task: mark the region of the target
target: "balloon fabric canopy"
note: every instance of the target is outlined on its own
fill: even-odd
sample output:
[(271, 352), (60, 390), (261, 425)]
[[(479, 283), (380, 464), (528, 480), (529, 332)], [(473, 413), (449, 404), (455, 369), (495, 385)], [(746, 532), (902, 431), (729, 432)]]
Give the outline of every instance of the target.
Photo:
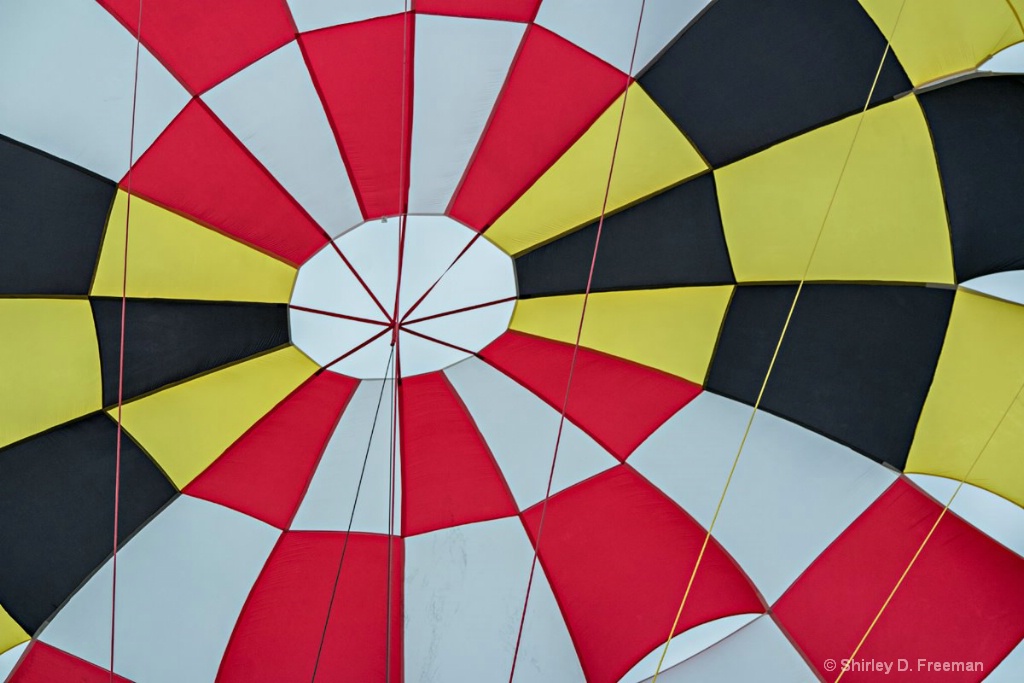
[(1022, 681), (1024, 670), (1024, 0), (0, 0), (0, 681), (43, 682), (559, 681)]

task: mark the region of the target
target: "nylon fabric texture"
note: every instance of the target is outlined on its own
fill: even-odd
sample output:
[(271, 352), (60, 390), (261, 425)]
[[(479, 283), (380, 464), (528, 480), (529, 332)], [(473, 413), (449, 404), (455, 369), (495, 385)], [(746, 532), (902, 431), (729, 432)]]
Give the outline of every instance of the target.
[(1024, 74), (1021, 0), (346, 0), (32, 0), (0, 0), (0, 581), (0, 682), (162, 683), (639, 682), (1014, 681), (1024, 679), (1024, 459)]

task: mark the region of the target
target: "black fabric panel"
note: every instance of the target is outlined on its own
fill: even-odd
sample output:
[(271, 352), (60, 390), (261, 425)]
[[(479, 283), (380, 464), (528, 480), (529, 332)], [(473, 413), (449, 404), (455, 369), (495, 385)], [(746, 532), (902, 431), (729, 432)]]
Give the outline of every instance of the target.
[(97, 259), (107, 215), (116, 191), (115, 183), (0, 136), (0, 294), (87, 294)]
[[(856, 0), (717, 0), (640, 79), (641, 84), (716, 168), (781, 140), (862, 109), (885, 50), (886, 40)], [(890, 50), (872, 101), (877, 104), (912, 88), (902, 68)]]
[[(29, 634), (33, 634), (66, 598), (111, 554), (113, 533), (114, 478), (116, 457), (116, 423), (104, 414), (98, 413), (0, 450), (0, 548), (3, 554), (0, 564), (0, 603)], [(126, 435), (122, 437), (119, 539), (125, 540), (176, 494), (173, 486), (147, 456)]]
[[(762, 286), (739, 285), (735, 290), (730, 302), (709, 371), (706, 389), (752, 404), (755, 400), (768, 367), (796, 289), (796, 285)], [(773, 371), (773, 386), (777, 385), (779, 369), (778, 364)], [(804, 295), (811, 290), (812, 285), (805, 285)]]
[(959, 282), (990, 273), (1024, 268), (1024, 83), (1021, 79), (989, 77), (970, 80), (922, 94), (919, 98), (932, 132), (950, 223), (955, 271)]
[[(289, 340), (287, 306), (274, 304), (201, 302), (128, 299), (126, 308), (124, 390), (125, 400), (160, 387), (285, 344)], [(118, 395), (121, 299), (96, 298), (91, 301), (98, 336), (102, 368), (104, 405), (116, 404)]]
[[(605, 219), (591, 291), (599, 291), (691, 285), (733, 283), (734, 279), (721, 223), (713, 174), (709, 173), (652, 197)], [(586, 227), (519, 257), (515, 262), (520, 296), (524, 298), (585, 291), (597, 232), (597, 221)]]
[[(806, 285), (799, 299), (760, 407), (810, 428), (875, 459), (903, 469), (920, 413), (930, 386), (947, 327), (954, 294), (952, 290), (920, 287), (867, 285)], [(754, 405), (794, 294), (795, 286), (739, 286), (734, 294), (712, 364), (707, 389)]]

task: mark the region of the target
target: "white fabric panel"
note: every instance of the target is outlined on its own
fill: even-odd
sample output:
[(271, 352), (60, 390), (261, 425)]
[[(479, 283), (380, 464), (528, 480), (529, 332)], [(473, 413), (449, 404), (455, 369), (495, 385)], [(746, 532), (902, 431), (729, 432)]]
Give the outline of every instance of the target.
[[(246, 598), (281, 532), (258, 520), (216, 504), (182, 494), (118, 552), (117, 617), (115, 672), (132, 680), (153, 683), (214, 680), (226, 646)], [(109, 560), (69, 602), (44, 630), (41, 640), (101, 667), (108, 667), (110, 642), (111, 566)]]
[(3, 653), (0, 653), (0, 681), (6, 681), (8, 677), (18, 662), (28, 645), (30, 641), (27, 641), (10, 649)]
[(640, 0), (543, 0), (536, 22), (604, 60), (624, 72), (628, 72), (635, 40), (637, 45), (633, 74), (637, 73), (656, 57), (709, 4), (710, 0), (646, 0), (638, 42), (636, 36), (641, 4)]
[(329, 370), (345, 375), (362, 379), (384, 379), (393, 375), (395, 371), (393, 358), (389, 362), (391, 355), (391, 333), (389, 332), (331, 366)]
[(661, 672), (657, 680), (662, 683), (715, 683), (747, 681), (757, 681), (761, 683), (817, 683), (819, 679), (769, 616), (765, 615), (708, 649), (676, 666)]
[(456, 262), (415, 310), (410, 319), (425, 317), (483, 303), (517, 296), (515, 272), (512, 260), (485, 237), (481, 237), (474, 242), (460, 259)]
[(458, 363), (471, 355), (465, 352), (421, 338), (403, 331), (400, 335), (401, 376), (407, 377), (435, 371)]
[(961, 284), (961, 288), (1004, 300), (1013, 303), (1024, 305), (1024, 270), (1018, 270), (991, 274), (972, 279)]
[(369, 19), (404, 12), (407, 5), (411, 5), (411, 0), (288, 0), (292, 15), (300, 32), (310, 31), (330, 26), (361, 21)]
[(386, 318), (359, 281), (332, 246), (328, 244), (307, 261), (298, 271), (290, 302), (292, 305), (387, 322)]
[[(90, 0), (0, 0), (0, 91), (3, 103), (0, 107), (0, 133), (84, 167), (115, 181), (126, 173), (129, 163), (136, 40), (133, 35), (97, 3)], [(140, 55), (134, 153), (137, 160), (191, 97), (143, 46)]]
[[(728, 489), (713, 535), (730, 552), (771, 605), (821, 552), (894, 481), (898, 474), (837, 443), (786, 420), (759, 411)], [(636, 450), (628, 462), (694, 516), (705, 528), (710, 524), (752, 407), (705, 391), (666, 423)]]
[(284, 187), (333, 238), (362, 222), (363, 218), (329, 123), (297, 44), (293, 41), (261, 59), (204, 94), (203, 99), (229, 128)]
[[(408, 538), (405, 542), (405, 679), (411, 683), (505, 680), (508, 676), (525, 596), (533, 549), (518, 518), (512, 517), (441, 530)], [(584, 681), (584, 676), (566, 627), (543, 570), (538, 563), (531, 592), (515, 676), (516, 683)]]
[[(965, 482), (950, 505), (950, 510), (986, 534), (1020, 555), (1024, 556), (1024, 510), (1012, 502), (984, 489)], [(938, 501), (942, 505), (948, 504), (958, 486), (958, 481), (945, 477), (914, 473), (906, 476)]]
[(407, 216), (402, 266), (402, 278), (399, 311), (403, 313), (419, 299), (446, 271), (475, 234), (447, 216)]
[[(368, 380), (360, 383), (344, 412), (327, 446), (291, 527), (295, 530), (346, 531), (355, 502), (355, 513), (352, 531), (388, 534), (391, 426), (392, 414), (392, 381)], [(396, 441), (395, 468), (395, 535), (400, 534), (401, 488), (401, 463), (399, 445)], [(369, 453), (357, 501), (355, 495), (368, 445)], [(376, 428), (372, 427), (377, 413)], [(378, 399), (381, 407), (377, 414)]]
[(291, 340), (299, 349), (320, 366), (324, 366), (381, 332), (384, 327), (325, 315), (292, 310), (289, 316)]
[(1019, 74), (1024, 73), (1024, 43), (1016, 43), (997, 53), (981, 65), (978, 69), (980, 71), (997, 73), (1002, 74)]
[(334, 241), (369, 289), (390, 315), (394, 307), (398, 273), (399, 223), (398, 219), (393, 217), (388, 222), (378, 221), (368, 221)]
[(515, 307), (514, 300), (502, 303), (405, 325), (409, 329), (470, 350), (482, 349), (507, 330)]
[(409, 204), (411, 212), (443, 213), (453, 195), (486, 124), (525, 30), (525, 25), (517, 23), (425, 15), (416, 17), (415, 70)]
[[(553, 456), (560, 414), (520, 384), (477, 358), (471, 358), (444, 371), (465, 404), (498, 463), (521, 511), (543, 499)], [(571, 422), (566, 420), (559, 449), (552, 489), (553, 494), (619, 464), (617, 460)]]
[(992, 670), (992, 672), (984, 679), (985, 683), (1020, 683), (1024, 678), (1024, 639)]
[[(758, 618), (761, 614), (738, 614), (703, 623), (673, 637), (669, 645), (662, 668), (666, 670), (712, 646)], [(655, 674), (665, 646), (660, 644), (639, 662), (620, 679), (620, 683), (635, 683)]]
[(706, 529), (710, 524), (752, 408), (705, 391), (674, 415), (644, 441), (628, 459), (629, 464), (678, 503)]

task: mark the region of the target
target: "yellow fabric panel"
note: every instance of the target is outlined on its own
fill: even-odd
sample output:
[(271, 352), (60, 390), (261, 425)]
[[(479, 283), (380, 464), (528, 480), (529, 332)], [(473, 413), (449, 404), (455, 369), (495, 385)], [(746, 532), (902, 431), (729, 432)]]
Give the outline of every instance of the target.
[(30, 636), (14, 621), (4, 609), (0, 605), (0, 654), (1, 654), (22, 643), (29, 640)]
[[(932, 386), (924, 406), (905, 471), (937, 475), (961, 480), (967, 473), (1024, 380), (1024, 307), (960, 290), (956, 296), (949, 328)], [(968, 482), (1024, 505), (1024, 400), (1018, 398), (971, 473)]]
[(0, 447), (101, 408), (101, 373), (97, 338), (89, 302), (83, 299), (0, 299), (0, 432)]
[[(809, 280), (842, 280), (953, 283), (954, 277), (949, 234), (940, 181), (928, 128), (916, 97), (910, 96), (867, 111), (808, 274)], [(736, 276), (740, 282), (797, 281), (803, 274), (862, 114), (858, 113), (843, 120), (802, 135), (715, 171), (724, 231)]]
[(152, 456), (179, 489), (183, 487), (200, 473), (251, 426), (317, 370), (318, 366), (292, 346), (214, 372), (163, 390), (123, 405), (122, 421), (124, 427)]
[(1024, 0), (1007, 0), (1008, 4), (1009, 4), (1017, 22), (1021, 27), (1022, 33), (1024, 33)]
[(897, 23), (901, 2), (896, 0), (859, 0), (885, 36), (892, 36), (892, 48), (914, 85), (920, 85), (955, 73), (973, 69), (999, 50), (1024, 39), (1014, 8), (1007, 0), (907, 0)]
[[(259, 302), (288, 302), (297, 271), (293, 267), (163, 208), (133, 195), (131, 205), (131, 223), (129, 232), (128, 279), (127, 296), (137, 297)], [(121, 296), (122, 290), (125, 216), (127, 194), (119, 190), (111, 212), (91, 293), (100, 296)]]
[[(588, 302), (581, 345), (665, 371), (703, 385), (733, 288), (733, 285), (713, 286), (592, 293)], [(582, 294), (519, 300), (509, 327), (514, 330), (569, 343), (575, 343), (583, 299)]]
[[(622, 95), (595, 121), (586, 133), (511, 207), (489, 229), (485, 235), (503, 250), (514, 255), (551, 240), (600, 216), (622, 105)], [(692, 145), (642, 89), (634, 83), (629, 90), (607, 208), (609, 212), (706, 170), (707, 165)]]

